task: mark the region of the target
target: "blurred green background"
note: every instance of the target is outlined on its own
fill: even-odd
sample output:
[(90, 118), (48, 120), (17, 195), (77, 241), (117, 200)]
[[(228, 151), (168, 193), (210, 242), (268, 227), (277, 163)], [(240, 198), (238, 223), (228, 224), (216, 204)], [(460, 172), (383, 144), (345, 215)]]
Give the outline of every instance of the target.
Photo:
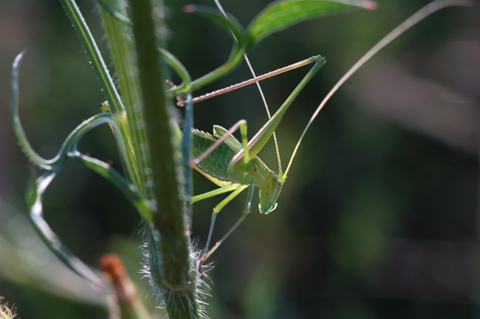
[[(478, 175), (480, 79), (480, 7), (477, 2), (472, 8), (452, 8), (436, 13), (400, 37), (375, 57), (345, 84), (322, 111), (305, 138), (278, 203), (278, 209), (267, 216), (254, 212), (211, 258), (214, 262), (212, 298), (207, 299), (210, 318), (480, 318), (479, 179)], [(18, 147), (12, 129), (9, 110), (11, 65), (17, 53), (28, 47), (22, 67), (20, 82), (21, 119), (32, 145), (43, 156), (52, 158), (69, 132), (83, 120), (100, 111), (103, 96), (88, 59), (58, 0), (0, 0), (0, 295), (17, 306), (21, 318), (107, 318), (107, 291), (95, 292), (62, 265), (43, 246), (28, 223), (23, 197), (30, 174), (29, 165)], [(327, 63), (296, 100), (277, 130), (284, 169), (295, 144), (311, 114), (338, 79), (379, 39), (429, 1), (419, 0), (380, 0), (375, 12), (358, 11), (305, 22), (265, 39), (248, 55), (258, 75), (318, 54), (327, 57)], [(92, 267), (98, 268), (101, 254), (118, 252), (155, 314), (160, 315), (139, 272), (141, 265), (141, 226), (136, 211), (113, 186), (77, 163), (69, 163), (47, 192), (44, 207), (47, 221), (67, 246)], [(168, 46), (195, 79), (221, 65), (228, 57), (232, 41), (227, 33), (202, 18), (181, 12), (187, 1), (167, 1), (167, 22), (171, 31)], [(211, 132), (213, 123), (228, 127), (242, 118), (248, 121), (251, 136), (268, 120), (257, 90), (253, 86), (196, 105), (194, 127)], [(121, 168), (110, 129), (106, 126), (92, 131), (82, 141), (79, 149)], [(304, 67), (261, 83), (271, 108), (275, 111), (308, 70)], [(213, 208), (221, 199), (215, 198), (194, 204), (193, 235), (203, 249)], [(244, 27), (270, 2), (261, 0), (221, 1), (226, 10), (236, 16)], [(242, 213), (246, 193), (227, 206), (218, 217), (213, 240), (218, 240)], [(104, 53), (104, 38), (93, 1), (77, 1)], [(243, 81), (251, 76), (244, 63), (237, 71), (195, 95)], [(278, 170), (272, 142), (259, 154), (271, 169)], [(215, 188), (213, 184), (196, 173), (195, 195)], [(193, 2), (214, 6), (213, 1)]]

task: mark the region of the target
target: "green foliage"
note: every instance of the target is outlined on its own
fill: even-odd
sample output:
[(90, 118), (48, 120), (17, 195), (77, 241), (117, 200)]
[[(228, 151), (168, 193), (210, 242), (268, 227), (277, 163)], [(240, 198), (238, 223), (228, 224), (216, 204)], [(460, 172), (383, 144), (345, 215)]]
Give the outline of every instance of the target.
[[(213, 71), (193, 81), (191, 86), (191, 90), (195, 90), (225, 76), (232, 71), (242, 62), (244, 54), (268, 35), (294, 25), (302, 21), (340, 12), (353, 7), (361, 7), (365, 9), (374, 9), (373, 5), (365, 5), (366, 2), (361, 0), (349, 1), (347, 5), (336, 1), (303, 1), (293, 0), (291, 1), (280, 1), (274, 2), (254, 18), (245, 32), (236, 19), (232, 15), (227, 13), (227, 18), (217, 9), (209, 7), (196, 5), (188, 5), (183, 9), (188, 13), (196, 13), (204, 16), (225, 29), (234, 36), (235, 41), (229, 59), (225, 64)], [(186, 89), (176, 88), (170, 91), (175, 94), (185, 93)], [(367, 3), (373, 3), (368, 0)]]
[(276, 1), (272, 3), (256, 16), (248, 27), (246, 33), (246, 45), (247, 49), (261, 41), (265, 37), (275, 32), (277, 32), (306, 20), (325, 16), (330, 14), (339, 13), (348, 10), (352, 10), (352, 6), (357, 6), (366, 9), (375, 7), (368, 5), (368, 1), (345, 1), (345, 4), (340, 1), (316, 1), (294, 0), (292, 1)]
[[(267, 36), (305, 20), (343, 11), (352, 7), (336, 1), (282, 1), (271, 4), (256, 17), (245, 31), (231, 14), (228, 19), (215, 9), (192, 5), (187, 7), (187, 11), (202, 14), (233, 34), (236, 40), (228, 61), (221, 67), (192, 82), (187, 70), (174, 55), (162, 48), (158, 51), (155, 45), (160, 42), (153, 37), (156, 26), (151, 22), (151, 7), (136, 12), (139, 1), (131, 1), (132, 11), (139, 16), (129, 18), (122, 1), (102, 1), (99, 6), (118, 83), (118, 92), (92, 36), (74, 0), (62, 0), (65, 9), (85, 47), (109, 103), (112, 107), (111, 113), (98, 114), (81, 123), (66, 139), (56, 157), (51, 160), (45, 160), (34, 151), (27, 139), (19, 120), (18, 107), (19, 92), (18, 77), (22, 53), (16, 58), (12, 73), (12, 119), (16, 136), (27, 157), (44, 172), (31, 183), (27, 199), (27, 204), (34, 227), (48, 246), (64, 263), (96, 286), (102, 285), (92, 272), (62, 244), (43, 218), (43, 196), (52, 181), (61, 171), (68, 159), (76, 160), (117, 186), (137, 210), (145, 224), (145, 273), (149, 275), (153, 292), (166, 302), (165, 306), (172, 318), (198, 317), (202, 315), (199, 303), (206, 292), (202, 276), (197, 271), (199, 257), (190, 244), (191, 213), (188, 206), (182, 204), (190, 199), (188, 157), (189, 135), (185, 134), (183, 144), (183, 162), (177, 155), (171, 136), (179, 136), (177, 124), (171, 120), (172, 116), (166, 100), (178, 94), (186, 94), (187, 101), (191, 101), (191, 92), (225, 76), (239, 65), (245, 53)], [(101, 124), (109, 124), (113, 129), (125, 174), (125, 178), (105, 162), (81, 153), (76, 147), (84, 134)], [(182, 84), (174, 88), (164, 88), (160, 56), (183, 80)], [(353, 5), (368, 8), (365, 1), (358, 1)], [(183, 128), (189, 132), (191, 123)]]

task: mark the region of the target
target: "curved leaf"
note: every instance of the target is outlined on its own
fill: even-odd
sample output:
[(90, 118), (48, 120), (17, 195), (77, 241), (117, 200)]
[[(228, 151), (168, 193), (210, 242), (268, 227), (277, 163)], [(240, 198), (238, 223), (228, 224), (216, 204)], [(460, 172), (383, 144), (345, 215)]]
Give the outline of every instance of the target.
[(76, 143), (81, 136), (91, 129), (101, 124), (106, 123), (113, 124), (116, 130), (119, 148), (123, 156), (126, 152), (126, 151), (122, 138), (122, 132), (121, 132), (113, 119), (114, 114), (106, 113), (96, 115), (83, 122), (69, 134), (58, 153), (54, 158), (46, 160), (36, 153), (30, 144), (23, 129), (20, 119), (18, 107), (19, 93), (19, 74), (21, 62), (25, 52), (24, 51), (17, 55), (12, 67), (12, 77), (11, 84), (12, 88), (11, 109), (11, 116), (13, 124), (14, 132), (22, 150), (25, 154), (27, 158), (40, 168), (51, 171), (56, 169), (56, 167), (62, 164), (65, 159), (66, 155), (76, 144)]
[(97, 277), (93, 271), (73, 254), (68, 248), (61, 243), (57, 235), (54, 233), (45, 220), (43, 216), (43, 194), (57, 174), (61, 169), (63, 165), (59, 165), (54, 171), (47, 172), (31, 183), (27, 195), (27, 204), (29, 211), (29, 217), (35, 230), (40, 237), (51, 251), (66, 265), (83, 278), (87, 280), (94, 288), (99, 288), (103, 287), (101, 279)]
[(83, 122), (69, 134), (58, 153), (54, 158), (46, 160), (36, 153), (29, 142), (24, 131), (20, 120), (18, 107), (19, 93), (19, 74), (21, 62), (25, 52), (24, 50), (23, 52), (17, 55), (12, 67), (12, 77), (11, 84), (12, 88), (11, 109), (11, 116), (13, 124), (14, 132), (21, 148), (27, 158), (40, 168), (50, 171), (56, 170), (57, 166), (62, 165), (67, 153), (72, 149), (80, 137), (91, 129), (101, 124), (106, 123), (114, 124), (118, 138), (118, 144), (122, 155), (126, 156), (126, 150), (122, 138), (123, 135), (113, 119), (113, 115), (109, 113), (98, 114)]
[(100, 160), (84, 155), (77, 151), (68, 153), (69, 157), (78, 161), (79, 161), (87, 167), (114, 184), (125, 196), (138, 211), (145, 221), (153, 221), (153, 214), (146, 199), (141, 194), (135, 185), (126, 180), (125, 178), (108, 164)]
[[(228, 60), (221, 66), (199, 78), (193, 81), (192, 80), (190, 92), (213, 82), (223, 77), (232, 71), (243, 61), (243, 57), (245, 52), (245, 46), (234, 45), (232, 51)], [(185, 91), (178, 91), (174, 89), (168, 93), (173, 93), (177, 94), (184, 93), (188, 93)]]
[(43, 194), (53, 180), (63, 167), (68, 157), (76, 159), (117, 186), (137, 210), (145, 221), (151, 222), (153, 219), (153, 214), (146, 199), (144, 199), (136, 187), (107, 164), (99, 160), (83, 155), (76, 150), (77, 143), (85, 133), (99, 125), (105, 123), (111, 124), (115, 130), (119, 146), (123, 145), (119, 128), (113, 120), (111, 114), (98, 114), (78, 126), (67, 138), (58, 154), (52, 161), (52, 165), (53, 169), (47, 172), (31, 183), (27, 196), (27, 204), (29, 211), (29, 216), (34, 228), (44, 242), (55, 255), (70, 268), (90, 283), (95, 288), (102, 287), (102, 283), (100, 279), (64, 245), (61, 242), (56, 234), (52, 230), (44, 219), (43, 214)]
[(168, 94), (175, 90), (180, 91), (184, 90), (189, 91), (190, 87), (191, 78), (188, 72), (181, 62), (171, 53), (167, 50), (163, 48), (160, 48), (160, 52), (162, 57), (167, 64), (177, 73), (182, 80), (182, 84), (175, 86), (172, 90), (167, 90), (167, 94)]
[(376, 8), (376, 1), (364, 1), (360, 0), (348, 1), (332, 1), (310, 0), (292, 0), (290, 1), (280, 1), (274, 2), (267, 6), (261, 13), (257, 15), (247, 29), (246, 34), (246, 44), (247, 49), (258, 42), (269, 34), (282, 30), (292, 25), (306, 20), (352, 9), (352, 7), (359, 7), (372, 10)]
[(11, 117), (13, 125), (14, 132), (21, 148), (27, 158), (34, 164), (41, 168), (48, 170), (52, 170), (52, 163), (38, 155), (32, 147), (27, 138), (19, 117), (19, 77), (20, 67), (24, 54), (25, 56), (26, 49), (16, 56), (16, 57), (12, 66), (12, 71), (11, 86), (12, 90), (11, 103)]
[[(101, 281), (92, 270), (73, 254), (60, 240), (50, 227), (43, 217), (43, 195), (50, 184), (60, 171), (66, 161), (65, 159), (55, 170), (47, 172), (32, 182), (27, 193), (27, 204), (29, 211), (29, 217), (35, 230), (50, 250), (66, 265), (92, 285), (95, 289), (103, 286)], [(146, 199), (142, 197), (137, 188), (106, 163), (82, 154), (77, 151), (68, 152), (68, 156), (83, 163), (87, 167), (104, 177), (118, 187), (119, 189), (138, 211), (143, 219), (147, 222), (153, 221), (153, 214)]]
[(227, 30), (229, 34), (232, 34), (235, 39), (231, 53), (228, 60), (223, 65), (199, 78), (191, 82), (190, 87), (178, 86), (168, 91), (169, 94), (176, 95), (191, 92), (217, 80), (235, 69), (242, 61), (245, 50), (244, 41), (245, 33), (242, 27), (234, 17), (228, 14), (226, 18), (218, 9), (205, 6), (193, 5), (184, 6), (184, 11), (191, 13), (196, 13), (205, 16)]
[(227, 30), (229, 34), (232, 33), (241, 46), (243, 39), (244, 35), (244, 31), (240, 24), (235, 17), (229, 14), (228, 13), (226, 18), (218, 9), (206, 6), (198, 5), (188, 5), (183, 8), (186, 13), (196, 13), (205, 16)]

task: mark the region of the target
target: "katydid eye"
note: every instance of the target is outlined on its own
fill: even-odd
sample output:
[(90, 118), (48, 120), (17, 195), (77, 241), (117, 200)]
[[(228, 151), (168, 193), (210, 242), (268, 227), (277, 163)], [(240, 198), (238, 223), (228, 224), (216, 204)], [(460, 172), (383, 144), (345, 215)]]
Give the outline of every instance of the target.
[(282, 186), (282, 182), (283, 181), (279, 180), (277, 182), (277, 189), (280, 189)]

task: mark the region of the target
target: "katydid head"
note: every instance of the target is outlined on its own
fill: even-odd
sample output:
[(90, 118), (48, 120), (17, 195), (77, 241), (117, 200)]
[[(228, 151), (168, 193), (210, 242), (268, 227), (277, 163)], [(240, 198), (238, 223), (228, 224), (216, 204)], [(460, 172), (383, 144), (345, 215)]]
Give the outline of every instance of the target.
[(264, 189), (260, 189), (259, 194), (259, 212), (261, 213), (268, 214), (277, 208), (277, 200), (279, 196), (285, 181), (286, 176), (279, 175), (281, 176), (275, 176), (278, 178), (272, 178), (268, 184)]

